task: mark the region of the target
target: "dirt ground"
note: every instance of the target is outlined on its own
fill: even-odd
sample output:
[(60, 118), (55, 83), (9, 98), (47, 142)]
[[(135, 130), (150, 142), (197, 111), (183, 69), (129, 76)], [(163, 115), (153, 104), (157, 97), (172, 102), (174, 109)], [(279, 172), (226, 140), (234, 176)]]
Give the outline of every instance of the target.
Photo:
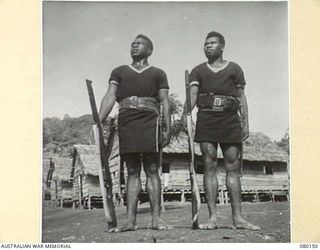
[[(174, 227), (174, 230), (164, 231), (156, 231), (148, 229), (151, 220), (149, 202), (139, 205), (137, 221), (139, 227), (138, 231), (118, 233), (110, 233), (104, 232), (105, 222), (103, 209), (83, 210), (75, 210), (68, 208), (58, 208), (43, 206), (42, 242), (81, 243), (105, 243), (109, 242), (126, 243), (132, 242), (141, 243), (182, 243), (186, 242), (203, 243), (224, 243), (231, 242), (235, 243), (248, 242), (254, 243), (290, 242), (290, 213), (289, 202), (242, 203), (242, 209), (244, 218), (262, 228), (260, 231), (240, 230), (231, 229), (231, 210), (230, 205), (218, 205), (218, 219), (219, 229), (205, 231), (201, 230), (191, 230), (191, 203), (169, 202), (165, 204), (166, 210), (162, 215), (162, 219)], [(116, 207), (118, 224), (123, 224), (125, 220), (126, 207)], [(200, 217), (199, 222), (204, 223), (208, 217), (208, 213), (206, 204), (202, 204), (200, 212)]]

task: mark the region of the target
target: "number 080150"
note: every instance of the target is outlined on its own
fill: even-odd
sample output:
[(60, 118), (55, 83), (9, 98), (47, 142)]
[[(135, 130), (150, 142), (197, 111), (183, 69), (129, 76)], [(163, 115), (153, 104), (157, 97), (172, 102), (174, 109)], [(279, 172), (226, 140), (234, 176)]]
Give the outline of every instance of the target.
[(300, 248), (304, 248), (306, 249), (310, 248), (308, 249), (314, 249), (318, 248), (318, 244), (310, 244), (304, 243), (306, 244), (300, 244)]

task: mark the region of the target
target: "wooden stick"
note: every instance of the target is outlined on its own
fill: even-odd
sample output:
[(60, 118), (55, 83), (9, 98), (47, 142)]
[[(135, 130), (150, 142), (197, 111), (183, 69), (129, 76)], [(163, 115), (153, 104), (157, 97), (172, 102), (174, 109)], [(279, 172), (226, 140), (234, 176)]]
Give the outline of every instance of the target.
[(86, 80), (87, 87), (91, 106), (93, 117), (94, 123), (93, 127), (93, 131), (96, 147), (96, 151), (98, 159), (99, 175), (99, 179), (102, 196), (103, 200), (104, 210), (107, 222), (107, 230), (113, 227), (117, 227), (117, 222), (116, 218), (115, 209), (112, 197), (112, 180), (111, 176), (108, 162), (108, 158), (110, 154), (112, 146), (113, 138), (109, 138), (115, 134), (110, 134), (108, 140), (108, 145), (105, 145), (104, 140), (103, 134), (102, 125), (100, 121), (94, 96), (92, 85), (92, 81)]
[(187, 109), (186, 109), (188, 137), (189, 145), (189, 153), (190, 157), (189, 164), (189, 171), (191, 184), (192, 198), (192, 228), (196, 229), (199, 227), (198, 222), (198, 217), (200, 209), (201, 203), (199, 190), (197, 182), (196, 174), (195, 169), (195, 159), (194, 155), (195, 153), (194, 149), (194, 145), (192, 129), (191, 105), (190, 92), (189, 77), (189, 73), (186, 69), (185, 74), (186, 96), (186, 105)]
[(162, 176), (163, 160), (163, 150), (162, 146), (163, 142), (163, 105), (161, 102), (159, 113), (160, 113), (159, 122), (159, 166), (160, 184), (161, 205), (161, 211), (165, 211), (164, 200), (164, 198), (162, 188), (162, 184), (163, 180), (161, 181), (163, 174)]

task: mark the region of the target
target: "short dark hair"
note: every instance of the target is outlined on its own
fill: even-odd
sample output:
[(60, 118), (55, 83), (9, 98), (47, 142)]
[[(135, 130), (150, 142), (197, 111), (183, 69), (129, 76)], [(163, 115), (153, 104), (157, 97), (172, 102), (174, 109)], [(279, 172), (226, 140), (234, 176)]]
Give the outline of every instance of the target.
[(211, 37), (218, 37), (221, 44), (225, 45), (225, 39), (223, 35), (215, 31), (212, 31), (208, 33), (206, 39), (210, 38)]
[(151, 40), (151, 39), (146, 36), (142, 34), (138, 34), (136, 37), (136, 39), (139, 38), (141, 38), (147, 41), (149, 45), (149, 47), (152, 51), (153, 49), (153, 44)]

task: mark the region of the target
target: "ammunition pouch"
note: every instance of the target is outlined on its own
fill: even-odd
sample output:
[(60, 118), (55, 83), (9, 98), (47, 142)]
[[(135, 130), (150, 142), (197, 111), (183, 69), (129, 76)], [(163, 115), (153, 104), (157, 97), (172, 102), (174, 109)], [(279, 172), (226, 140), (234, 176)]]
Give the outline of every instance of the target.
[(153, 111), (159, 115), (159, 104), (155, 98), (149, 97), (145, 97), (129, 96), (131, 97), (124, 98), (119, 104), (119, 110), (120, 112), (126, 109), (144, 109)]
[(232, 112), (236, 113), (238, 111), (239, 107), (239, 100), (232, 96), (216, 95), (212, 93), (202, 93), (198, 95), (197, 102), (197, 107), (198, 107), (200, 111), (205, 111), (226, 112)]

